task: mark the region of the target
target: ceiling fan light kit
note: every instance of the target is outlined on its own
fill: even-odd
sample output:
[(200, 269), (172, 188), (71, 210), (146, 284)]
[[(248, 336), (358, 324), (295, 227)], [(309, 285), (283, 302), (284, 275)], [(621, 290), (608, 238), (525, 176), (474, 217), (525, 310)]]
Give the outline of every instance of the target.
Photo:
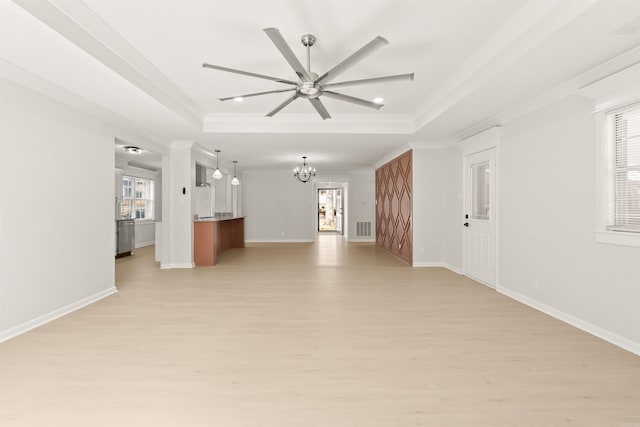
[(307, 68), (304, 67), (282, 36), (277, 28), (265, 28), (265, 32), (296, 74), (298, 81), (280, 78), (204, 63), (203, 67), (269, 80), (292, 86), (288, 88), (220, 98), (220, 101), (236, 100), (263, 95), (286, 92), (295, 92), (265, 116), (272, 117), (292, 102), (299, 98), (308, 99), (323, 120), (332, 118), (319, 98), (323, 96), (341, 101), (376, 109), (382, 108), (384, 101), (374, 102), (332, 91), (326, 89), (392, 81), (414, 80), (414, 73), (378, 77), (333, 83), (329, 82), (379, 48), (389, 43), (385, 38), (378, 36), (348, 57), (320, 76), (311, 71), (311, 61), (310, 48), (316, 43), (316, 37), (310, 34), (301, 35), (301, 43), (307, 48)]

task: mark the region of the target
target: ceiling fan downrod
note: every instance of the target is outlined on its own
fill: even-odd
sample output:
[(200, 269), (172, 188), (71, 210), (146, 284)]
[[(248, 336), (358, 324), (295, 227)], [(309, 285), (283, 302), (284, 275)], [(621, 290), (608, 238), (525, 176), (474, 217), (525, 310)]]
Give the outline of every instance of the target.
[(314, 36), (310, 34), (306, 34), (301, 37), (301, 41), (303, 45), (307, 48), (307, 70), (311, 75), (311, 66), (310, 51), (310, 47), (313, 46), (316, 40), (315, 36)]

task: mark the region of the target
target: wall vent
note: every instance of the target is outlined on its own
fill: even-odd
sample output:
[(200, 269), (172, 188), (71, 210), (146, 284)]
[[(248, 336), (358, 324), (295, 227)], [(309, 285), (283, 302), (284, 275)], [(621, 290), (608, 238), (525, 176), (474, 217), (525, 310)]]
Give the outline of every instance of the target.
[(371, 237), (372, 224), (371, 221), (357, 221), (356, 224), (356, 237)]

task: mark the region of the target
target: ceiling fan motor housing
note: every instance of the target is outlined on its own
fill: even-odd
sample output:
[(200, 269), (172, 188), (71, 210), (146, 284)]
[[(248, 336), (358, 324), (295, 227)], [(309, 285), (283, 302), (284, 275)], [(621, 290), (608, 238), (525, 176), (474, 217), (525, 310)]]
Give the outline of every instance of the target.
[(330, 98), (375, 109), (380, 109), (382, 104), (324, 89), (329, 88), (375, 83), (386, 81), (414, 80), (414, 73), (378, 77), (333, 83), (331, 81), (371, 53), (389, 42), (379, 35), (351, 55), (320, 76), (311, 71), (311, 60), (310, 47), (316, 43), (316, 37), (310, 34), (301, 35), (301, 42), (307, 49), (307, 63), (305, 68), (282, 36), (277, 28), (270, 27), (262, 29), (271, 40), (298, 77), (297, 81), (250, 72), (204, 63), (203, 67), (269, 80), (289, 85), (288, 89), (279, 89), (247, 94), (242, 96), (220, 98), (221, 101), (263, 95), (295, 91), (295, 93), (266, 115), (266, 117), (272, 117), (292, 102), (299, 98), (308, 99), (323, 120), (332, 118), (319, 98), (323, 95)]
[(310, 47), (313, 46), (316, 40), (316, 37), (310, 34), (305, 34), (301, 36), (301, 40), (302, 44), (306, 47)]
[(298, 95), (303, 98), (318, 98), (323, 93), (321, 84), (314, 81), (318, 78), (318, 74), (314, 73), (310, 73), (313, 79), (312, 81), (300, 81), (296, 91)]

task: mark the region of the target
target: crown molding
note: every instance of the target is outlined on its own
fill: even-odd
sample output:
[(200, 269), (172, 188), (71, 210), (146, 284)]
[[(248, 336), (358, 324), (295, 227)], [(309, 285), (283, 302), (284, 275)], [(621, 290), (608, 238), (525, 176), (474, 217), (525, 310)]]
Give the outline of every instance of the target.
[(141, 54), (82, 1), (20, 0), (13, 0), (16, 4), (93, 57), (183, 119), (195, 128), (200, 129), (205, 112), (155, 66)]
[(502, 129), (501, 127), (497, 126), (488, 129), (459, 142), (457, 143), (462, 149), (463, 155), (467, 155), (490, 149), (498, 146)]
[(404, 115), (340, 115), (324, 121), (316, 114), (280, 114), (271, 118), (258, 114), (215, 114), (211, 113), (204, 118), (203, 132), (209, 133), (335, 133), (394, 134), (413, 134), (414, 130), (412, 117)]
[(511, 19), (496, 31), (492, 37), (478, 49), (446, 80), (434, 92), (420, 109), (421, 113), (415, 117), (415, 130), (419, 130), (450, 110), (463, 99), (471, 94), (498, 73), (505, 69), (577, 17), (599, 0), (583, 0), (579, 1), (527, 1)]
[(575, 94), (596, 100), (606, 94), (621, 92), (621, 96), (627, 96), (633, 88), (632, 84), (637, 84), (640, 71), (640, 47), (636, 47), (610, 60), (580, 74), (535, 97), (530, 99), (478, 123), (455, 135), (454, 141), (461, 141), (492, 127), (503, 125), (525, 115), (545, 107), (566, 97)]
[(167, 141), (164, 137), (149, 130), (114, 112), (98, 105), (74, 93), (4, 59), (0, 58), (0, 77), (52, 99), (67, 106), (90, 115), (95, 118), (108, 123), (127, 132), (120, 140), (124, 139), (134, 145), (138, 145), (161, 154), (168, 153)]

